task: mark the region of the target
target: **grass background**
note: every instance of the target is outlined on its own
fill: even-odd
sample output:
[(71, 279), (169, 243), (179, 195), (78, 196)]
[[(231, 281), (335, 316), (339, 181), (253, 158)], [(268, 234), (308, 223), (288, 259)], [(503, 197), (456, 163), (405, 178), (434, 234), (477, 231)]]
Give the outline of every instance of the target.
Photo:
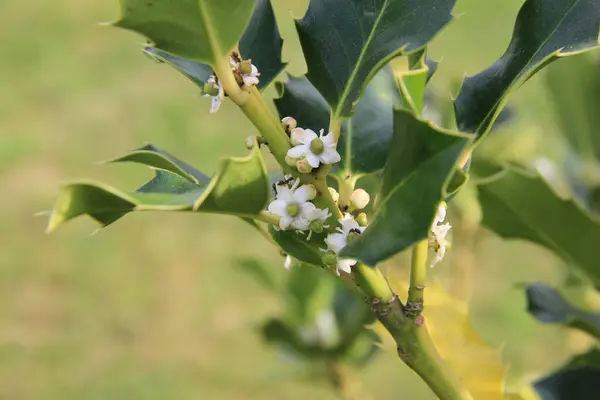
[[(234, 267), (239, 258), (256, 258), (270, 265), (280, 280), (286, 277), (279, 252), (237, 219), (204, 215), (174, 214), (132, 215), (91, 237), (96, 226), (82, 218), (51, 236), (44, 235), (45, 219), (33, 217), (36, 212), (50, 208), (59, 183), (72, 178), (93, 177), (125, 189), (134, 188), (151, 174), (132, 165), (95, 166), (94, 161), (106, 159), (149, 141), (173, 153), (207, 173), (213, 173), (221, 157), (245, 154), (243, 139), (254, 130), (233, 105), (226, 103), (217, 115), (208, 115), (209, 101), (201, 97), (195, 87), (168, 67), (154, 64), (140, 53), (141, 36), (95, 24), (118, 16), (118, 2), (69, 0), (39, 1), (2, 0), (0, 10), (0, 399), (271, 399), (335, 399), (326, 384), (305, 381), (297, 368), (263, 345), (256, 331), (264, 319), (277, 313), (280, 305)], [(537, 325), (525, 312), (523, 293), (514, 284), (534, 280), (555, 282), (561, 279), (560, 262), (539, 247), (520, 242), (506, 242), (482, 232), (477, 250), (472, 307), (476, 327), (493, 346), (502, 346), (514, 379), (549, 369), (562, 362), (573, 347), (559, 328)], [(430, 55), (443, 61), (431, 85), (440, 93), (449, 97), (451, 82), (483, 69), (501, 55), (508, 43), (520, 0), (460, 0), (455, 12), (458, 17), (431, 46)], [(513, 98), (520, 119), (495, 141), (498, 154), (508, 158), (522, 158), (547, 147), (546, 136), (554, 126), (541, 78), (535, 78)], [(392, 355), (383, 354), (359, 376), (365, 391), (374, 399), (392, 399), (401, 393), (411, 399), (433, 399), (425, 386)], [(301, 17), (306, 7), (306, 0), (273, 0), (285, 42), (284, 56), (295, 74), (306, 71), (290, 15)], [(445, 269), (442, 263), (433, 273)]]

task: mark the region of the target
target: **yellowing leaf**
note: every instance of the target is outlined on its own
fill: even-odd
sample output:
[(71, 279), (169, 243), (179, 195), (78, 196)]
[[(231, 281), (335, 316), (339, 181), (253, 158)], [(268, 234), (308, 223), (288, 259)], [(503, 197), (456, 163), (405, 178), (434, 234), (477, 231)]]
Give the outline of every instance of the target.
[[(507, 368), (502, 365), (500, 350), (490, 347), (478, 334), (473, 328), (468, 311), (468, 304), (451, 296), (438, 282), (426, 287), (425, 294), (425, 308), (423, 314), (433, 341), (440, 355), (444, 358), (448, 365), (462, 380), (465, 386), (470, 392), (474, 399), (497, 400), (503, 400), (503, 388)], [(395, 352), (395, 346), (392, 337), (381, 327), (373, 328), (382, 338), (383, 347), (387, 348), (390, 343)], [(392, 278), (390, 282), (396, 293), (407, 293), (407, 286), (401, 280)], [(529, 397), (522, 400), (530, 400)]]

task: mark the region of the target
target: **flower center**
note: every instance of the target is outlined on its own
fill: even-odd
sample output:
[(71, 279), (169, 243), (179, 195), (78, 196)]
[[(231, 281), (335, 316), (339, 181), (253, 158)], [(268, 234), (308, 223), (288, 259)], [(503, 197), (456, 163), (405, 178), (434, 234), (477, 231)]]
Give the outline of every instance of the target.
[(245, 60), (241, 61), (238, 68), (239, 72), (243, 75), (250, 75), (252, 72), (252, 65), (250, 61), (248, 60)]
[(337, 255), (332, 251), (327, 251), (322, 257), (322, 261), (324, 265), (329, 266), (335, 266), (337, 263)]
[(325, 147), (323, 142), (320, 138), (316, 138), (311, 141), (310, 146), (310, 150), (313, 154), (318, 155), (324, 152)]
[(320, 233), (323, 232), (323, 221), (319, 220), (315, 220), (311, 222), (309, 226), (309, 229), (316, 233)]
[(288, 205), (286, 210), (288, 215), (293, 218), (298, 216), (300, 213), (300, 207), (297, 203), (293, 203)]
[(357, 229), (351, 229), (348, 234), (347, 239), (347, 243), (349, 243), (359, 237), (361, 232)]
[(203, 89), (205, 94), (207, 94), (214, 97), (215, 96), (217, 96), (219, 92), (219, 90), (215, 83), (213, 82), (209, 82), (205, 84)]

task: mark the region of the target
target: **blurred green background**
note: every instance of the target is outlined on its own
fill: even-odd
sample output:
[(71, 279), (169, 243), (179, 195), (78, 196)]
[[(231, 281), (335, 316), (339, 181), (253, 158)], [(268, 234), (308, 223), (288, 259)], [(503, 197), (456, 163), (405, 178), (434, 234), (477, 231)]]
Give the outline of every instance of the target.
[[(71, 0), (39, 1), (2, 0), (0, 7), (0, 377), (0, 399), (272, 399), (335, 399), (326, 383), (307, 381), (299, 369), (262, 343), (257, 330), (265, 319), (276, 314), (282, 305), (235, 268), (239, 259), (254, 258), (267, 263), (281, 280), (286, 274), (278, 250), (235, 218), (177, 213), (132, 215), (91, 237), (97, 226), (83, 217), (49, 237), (44, 234), (46, 218), (33, 215), (50, 208), (60, 183), (71, 178), (93, 177), (126, 189), (136, 188), (151, 173), (133, 165), (99, 165), (93, 164), (149, 142), (167, 150), (207, 173), (214, 172), (221, 157), (244, 154), (244, 138), (254, 130), (233, 105), (227, 102), (217, 115), (208, 115), (209, 104), (187, 80), (174, 71), (150, 61), (138, 50), (143, 39), (129, 32), (97, 25), (118, 16), (118, 1), (89, 1)], [(552, 283), (561, 281), (560, 261), (544, 249), (522, 242), (504, 242), (488, 233), (478, 232), (472, 300), (475, 327), (492, 346), (502, 347), (513, 380), (545, 372), (561, 363), (580, 344), (559, 328), (537, 324), (524, 310), (524, 296), (517, 283), (539, 280)], [(450, 98), (452, 82), (487, 66), (502, 54), (510, 38), (514, 20), (522, 0), (461, 0), (454, 13), (458, 17), (429, 48), (431, 57), (443, 60), (432, 84), (437, 93)], [(552, 153), (552, 132), (557, 129), (540, 75), (520, 90), (511, 103), (518, 111), (518, 120), (490, 139), (490, 151), (509, 159), (525, 159), (537, 152)], [(371, 398), (433, 399), (424, 385), (391, 354), (383, 354), (357, 378)], [(291, 18), (303, 16), (307, 0), (273, 0), (285, 42), (284, 55), (293, 73), (303, 73), (305, 68)], [(452, 262), (452, 255), (432, 272), (444, 281), (444, 268)], [(402, 258), (388, 267), (403, 269)]]

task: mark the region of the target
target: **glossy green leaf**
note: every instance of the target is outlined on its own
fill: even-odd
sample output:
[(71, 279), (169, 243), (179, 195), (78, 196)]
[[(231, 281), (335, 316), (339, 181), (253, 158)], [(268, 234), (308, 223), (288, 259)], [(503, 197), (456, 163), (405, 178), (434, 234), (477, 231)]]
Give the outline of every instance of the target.
[(580, 308), (570, 303), (566, 300), (554, 289), (544, 284), (538, 283), (527, 285), (526, 292), (528, 311), (542, 323), (546, 323), (561, 324), (584, 331), (600, 340), (600, 312), (596, 312)]
[(335, 117), (348, 117), (354, 113), (354, 106), (372, 77), (394, 56), (417, 51), (426, 45), (451, 19), (451, 12), (456, 0), (312, 0), (305, 17), (295, 22), (308, 67), (308, 78), (333, 108)]
[[(265, 208), (270, 198), (269, 179), (259, 150), (257, 146), (248, 157), (227, 159), (223, 163), (220, 170), (209, 183), (192, 181), (183, 176), (166, 169), (156, 169), (156, 176), (134, 193), (126, 193), (105, 185), (91, 182), (75, 182), (62, 187), (50, 218), (48, 232), (53, 231), (67, 221), (81, 215), (87, 214), (103, 226), (107, 226), (131, 211), (193, 211), (228, 214), (249, 217), (257, 214)], [(131, 156), (122, 156), (121, 160), (128, 158), (140, 162), (145, 157), (144, 164), (151, 165), (160, 162), (167, 167), (165, 160), (155, 154), (151, 155), (146, 152), (134, 151)]]
[(595, 284), (600, 284), (600, 268), (598, 262), (597, 249), (600, 238), (600, 223), (571, 200), (559, 198), (540, 177), (517, 169), (507, 169), (502, 175), (479, 186), (479, 196), (483, 214), (482, 224), (506, 239), (525, 239), (546, 247), (553, 251), (571, 265), (578, 267), (591, 278)]
[(600, 125), (600, 63), (597, 57), (590, 57), (586, 55), (575, 57), (567, 57), (558, 61), (548, 68), (547, 75), (547, 83), (554, 102), (556, 114), (563, 134), (580, 156), (586, 159), (600, 159), (600, 135), (598, 134)]
[[(400, 106), (400, 100), (391, 71), (387, 68), (383, 68), (371, 81), (356, 108), (356, 112), (353, 117), (345, 121), (342, 127), (338, 150), (342, 158), (338, 170), (340, 174), (349, 173), (357, 174), (374, 172), (383, 168), (389, 145), (393, 132), (393, 106)], [(278, 83), (280, 98), (275, 101), (280, 117), (293, 116), (298, 122), (299, 126), (317, 131), (328, 128), (330, 120), (330, 108), (325, 100), (308, 80), (304, 77), (298, 78), (291, 77), (286, 84)]]
[(380, 193), (380, 205), (377, 213), (364, 233), (347, 245), (341, 254), (347, 257), (357, 259), (369, 265), (373, 265), (390, 257), (422, 240), (427, 238), (439, 203), (448, 197), (447, 189), (456, 168), (456, 163), (464, 148), (472, 139), (468, 136), (441, 129), (405, 110), (396, 110), (394, 124), (395, 133), (390, 148)]
[(183, 57), (190, 60), (212, 64), (215, 60), (225, 57), (237, 44), (251, 17), (255, 1), (250, 0), (121, 0), (122, 17), (119, 21), (115, 22), (115, 26), (135, 31), (145, 36), (153, 42), (154, 46), (171, 54)]
[[(281, 59), (281, 55), (283, 42), (280, 35), (273, 10), (269, 0), (257, 0), (253, 14), (249, 24), (239, 42), (239, 49), (243, 59), (251, 59), (261, 74), (258, 89), (265, 89), (286, 66)], [(176, 69), (202, 89), (212, 72), (212, 68), (208, 65), (176, 56), (154, 47), (147, 47), (143, 50), (154, 59), (160, 62), (165, 62)]]
[(322, 246), (323, 248), (324, 234), (313, 234), (310, 241), (306, 241), (306, 236), (300, 234), (294, 231), (287, 231), (275, 230), (272, 226), (269, 229), (273, 239), (281, 248), (284, 252), (305, 263), (315, 265), (322, 265), (321, 259), (324, 253), (318, 250)]
[(596, 399), (600, 391), (600, 349), (594, 348), (585, 353), (573, 358), (565, 367), (549, 376), (540, 380), (533, 385), (535, 389), (543, 400), (587, 400)]
[(600, 27), (600, 2), (593, 0), (527, 0), (518, 14), (511, 43), (502, 57), (487, 69), (465, 80), (455, 103), (457, 123), (460, 131), (473, 132), (481, 136), (489, 132), (494, 122), (507, 100), (508, 95), (515, 90), (544, 66), (559, 57), (575, 54), (597, 46)]
[[(408, 68), (404, 70), (397, 67), (393, 68), (395, 78), (400, 92), (402, 103), (402, 107), (418, 115), (421, 115), (423, 108), (425, 96), (425, 88), (427, 83), (430, 78), (432, 73), (429, 69), (429, 64), (426, 62), (425, 49), (414, 54), (409, 56)], [(437, 63), (432, 67), (437, 69)]]

